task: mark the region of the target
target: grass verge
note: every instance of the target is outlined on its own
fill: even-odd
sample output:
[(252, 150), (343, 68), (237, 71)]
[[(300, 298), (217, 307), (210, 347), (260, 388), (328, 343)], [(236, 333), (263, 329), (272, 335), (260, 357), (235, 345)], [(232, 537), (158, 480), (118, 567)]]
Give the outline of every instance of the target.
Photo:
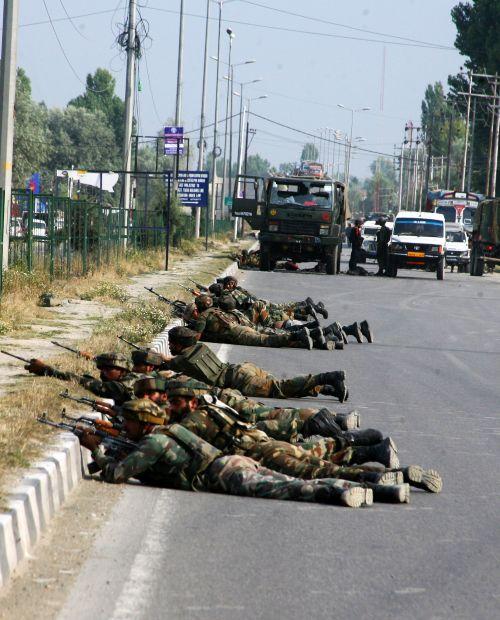
[[(71, 346), (96, 354), (105, 351), (118, 351), (130, 355), (130, 347), (117, 339), (117, 335), (123, 335), (126, 339), (138, 344), (146, 344), (168, 324), (172, 318), (169, 306), (161, 302), (145, 300), (130, 300), (122, 287), (128, 283), (129, 276), (161, 269), (161, 264), (136, 257), (129, 266), (118, 265), (107, 272), (103, 270), (85, 278), (78, 278), (65, 282), (52, 282), (49, 289), (59, 296), (69, 296), (96, 300), (117, 307), (117, 313), (112, 317), (98, 322), (91, 336)], [(89, 395), (77, 383), (71, 384), (51, 378), (35, 377), (24, 373), (19, 361), (20, 379), (10, 386), (0, 401), (0, 503), (2, 498), (2, 489), (9, 473), (14, 473), (17, 468), (26, 467), (32, 460), (40, 455), (53, 436), (53, 431), (36, 421), (36, 417), (44, 412), (57, 419), (62, 408), (73, 409), (59, 397), (59, 393), (68, 387), (74, 395)], [(50, 326), (50, 318), (56, 323), (59, 318), (49, 309), (36, 306), (38, 295), (47, 290), (47, 280), (38, 274), (14, 274), (11, 278), (2, 306), (2, 320), (10, 321), (12, 326), (8, 330), (10, 338), (26, 329), (26, 324), (34, 315)], [(183, 284), (191, 286), (188, 276), (204, 284), (214, 281), (210, 273), (218, 273), (231, 263), (231, 253), (236, 247), (219, 243), (212, 246), (212, 252), (208, 255), (200, 253), (199, 269), (190, 270)], [(50, 358), (50, 365), (80, 374), (89, 373), (98, 376), (92, 363), (75, 355), (66, 353)], [(191, 297), (174, 282), (157, 288), (164, 295), (186, 300)], [(177, 252), (172, 258), (173, 263), (194, 257)], [(45, 333), (32, 335), (45, 337)]]

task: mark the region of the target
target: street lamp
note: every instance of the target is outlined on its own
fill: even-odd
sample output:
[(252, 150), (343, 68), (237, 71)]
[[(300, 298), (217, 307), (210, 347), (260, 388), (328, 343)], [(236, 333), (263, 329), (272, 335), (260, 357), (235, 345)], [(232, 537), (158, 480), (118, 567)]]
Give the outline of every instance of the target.
[(350, 108), (341, 104), (337, 104), (338, 108), (344, 109), (351, 112), (351, 120), (350, 133), (349, 148), (347, 160), (347, 169), (345, 173), (346, 186), (347, 190), (349, 186), (350, 164), (352, 144), (353, 134), (354, 114), (357, 112), (368, 111), (372, 109), (370, 107), (354, 108)]

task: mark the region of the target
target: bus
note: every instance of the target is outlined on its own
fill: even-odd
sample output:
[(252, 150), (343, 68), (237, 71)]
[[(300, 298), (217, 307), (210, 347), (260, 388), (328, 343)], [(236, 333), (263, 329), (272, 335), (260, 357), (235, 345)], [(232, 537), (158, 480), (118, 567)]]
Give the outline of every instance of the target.
[(468, 234), (472, 233), (474, 214), (480, 201), (484, 197), (478, 193), (465, 192), (461, 192), (453, 190), (438, 190), (428, 192), (425, 211), (439, 213), (443, 215), (446, 223), (460, 224)]

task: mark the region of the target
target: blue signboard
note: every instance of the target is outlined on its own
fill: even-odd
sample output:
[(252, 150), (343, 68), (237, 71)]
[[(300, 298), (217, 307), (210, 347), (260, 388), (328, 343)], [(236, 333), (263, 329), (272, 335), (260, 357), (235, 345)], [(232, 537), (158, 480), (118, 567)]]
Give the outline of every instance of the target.
[(164, 154), (167, 155), (179, 155), (179, 156), (184, 154), (184, 134), (182, 126), (164, 126)]
[(199, 207), (208, 207), (208, 189), (209, 171), (178, 171), (178, 196), (181, 202), (184, 206)]

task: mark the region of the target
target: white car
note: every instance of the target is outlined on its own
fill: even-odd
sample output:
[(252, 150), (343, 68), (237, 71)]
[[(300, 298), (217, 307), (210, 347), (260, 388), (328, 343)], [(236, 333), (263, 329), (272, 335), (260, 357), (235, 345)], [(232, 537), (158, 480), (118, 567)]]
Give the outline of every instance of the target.
[(444, 280), (445, 254), (446, 243), (445, 230), (445, 220), (443, 214), (414, 211), (400, 211), (395, 218), (393, 231), (389, 245), (388, 267), (387, 272), (389, 276), (396, 277), (398, 268), (413, 269), (429, 269), (435, 271), (438, 280)]
[(470, 260), (470, 253), (468, 239), (467, 235), (461, 225), (446, 224), (446, 249), (445, 253), (446, 263), (453, 270), (456, 265), (459, 273), (468, 271)]
[(363, 238), (362, 249), (365, 253), (366, 258), (376, 258), (377, 254), (377, 233), (380, 228), (380, 225), (376, 224), (375, 221), (369, 220), (364, 223), (361, 230), (361, 234)]

